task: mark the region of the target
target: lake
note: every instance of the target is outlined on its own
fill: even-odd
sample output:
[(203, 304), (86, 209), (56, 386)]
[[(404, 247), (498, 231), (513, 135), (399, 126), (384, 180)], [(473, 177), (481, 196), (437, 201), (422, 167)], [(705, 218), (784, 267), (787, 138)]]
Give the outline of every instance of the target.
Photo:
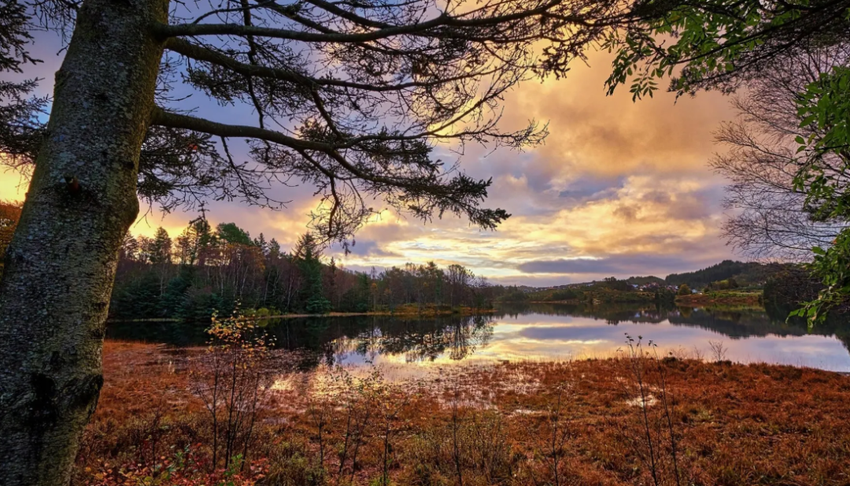
[[(850, 373), (850, 323), (833, 323), (815, 328), (810, 334), (803, 324), (789, 324), (761, 309), (725, 310), (681, 308), (664, 309), (616, 305), (589, 307), (551, 304), (501, 305), (493, 315), (470, 317), (448, 317), (433, 319), (409, 319), (385, 316), (319, 317), (268, 320), (262, 324), (275, 337), (278, 348), (305, 350), (303, 368), (332, 364), (360, 366), (372, 363), (406, 374), (417, 373), (443, 366), (502, 361), (601, 358), (613, 356), (625, 345), (626, 334), (656, 343), (660, 356), (672, 351), (679, 356), (698, 357), (713, 360), (719, 357), (737, 362), (762, 362), (810, 367)], [(202, 345), (207, 341), (202, 326), (169, 322), (108, 323), (107, 338), (163, 343), (178, 346)]]

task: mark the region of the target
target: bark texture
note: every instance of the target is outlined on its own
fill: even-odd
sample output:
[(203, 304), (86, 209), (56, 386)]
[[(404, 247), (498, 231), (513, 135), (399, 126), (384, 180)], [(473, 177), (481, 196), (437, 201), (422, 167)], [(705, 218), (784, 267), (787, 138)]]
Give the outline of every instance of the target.
[(68, 485), (81, 434), (96, 405), (102, 382), (101, 357), (104, 329), (120, 241), (138, 213), (136, 186), (140, 148), (151, 117), (157, 71), (164, 47), (152, 34), (151, 23), (167, 21), (168, 0), (86, 0), (79, 12), (75, 29), (61, 69), (57, 73), (47, 139), (41, 147), (17, 231), (5, 257), (5, 274), (0, 285), (0, 484), (9, 486)]

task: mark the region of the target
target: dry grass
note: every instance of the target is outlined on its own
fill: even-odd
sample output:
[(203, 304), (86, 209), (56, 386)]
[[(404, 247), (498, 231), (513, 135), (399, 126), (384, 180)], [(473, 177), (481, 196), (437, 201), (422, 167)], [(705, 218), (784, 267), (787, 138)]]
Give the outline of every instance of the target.
[[(705, 485), (850, 485), (850, 377), (816, 370), (774, 365), (739, 365), (672, 359), (646, 361), (649, 371), (645, 384), (653, 399), (639, 401), (629, 359), (504, 364), (482, 367), (456, 367), (422, 380), (401, 384), (388, 383), (376, 372), (358, 379), (343, 370), (291, 376), (274, 389), (275, 403), (263, 410), (250, 464), (237, 471), (208, 473), (208, 429), (201, 402), (188, 391), (190, 358), (203, 350), (175, 351), (154, 345), (108, 342), (104, 354), (105, 385), (79, 457), (75, 484), (197, 484), (350, 485), (570, 485), (678, 484)], [(665, 375), (672, 427), (678, 453), (675, 468), (657, 379), (661, 371)], [(658, 466), (654, 480), (647, 461), (647, 428)]]

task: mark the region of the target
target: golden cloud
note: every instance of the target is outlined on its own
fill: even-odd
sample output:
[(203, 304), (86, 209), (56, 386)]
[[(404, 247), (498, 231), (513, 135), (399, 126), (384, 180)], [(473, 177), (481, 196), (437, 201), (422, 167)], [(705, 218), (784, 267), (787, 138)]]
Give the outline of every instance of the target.
[[(718, 229), (722, 216), (719, 203), (722, 181), (711, 174), (706, 164), (713, 151), (712, 130), (734, 114), (723, 96), (714, 92), (677, 100), (670, 93), (657, 93), (655, 98), (634, 103), (625, 87), (612, 96), (605, 96), (603, 83), (610, 70), (610, 55), (592, 52), (589, 62), (594, 67), (576, 66), (567, 79), (525, 83), (512, 91), (505, 99), (504, 130), (518, 129), (532, 119), (549, 122), (550, 135), (543, 146), (522, 154), (503, 151), (487, 156), (487, 148), (469, 147), (461, 161), (463, 169), (475, 176), (495, 178), (488, 205), (502, 207), (514, 215), (496, 233), (483, 232), (452, 216), (426, 224), (385, 212), (360, 231), (353, 254), (345, 256), (335, 248), (328, 251), (348, 266), (370, 268), (433, 260), (440, 264), (461, 263), (481, 274), (500, 280), (527, 281), (538, 278), (541, 272), (530, 272), (536, 261), (542, 269), (549, 262), (585, 259), (585, 266), (564, 264), (549, 273), (561, 280), (571, 273), (557, 270), (582, 269), (595, 260), (600, 268), (632, 270), (642, 268), (653, 274), (652, 265), (695, 266), (729, 257)], [(275, 238), (286, 248), (291, 247), (309, 223), (309, 214), (318, 204), (309, 187), (279, 189), (283, 199), (293, 199), (288, 208), (274, 212), (221, 201), (209, 205), (212, 222), (235, 222), (255, 236), (263, 232), (267, 239)], [(130, 231), (149, 236), (161, 225), (175, 238), (196, 214), (174, 213), (165, 215), (155, 212), (143, 214)], [(0, 199), (22, 199), (26, 188), (16, 173), (0, 171)], [(649, 259), (647, 255), (670, 256), (668, 260)]]

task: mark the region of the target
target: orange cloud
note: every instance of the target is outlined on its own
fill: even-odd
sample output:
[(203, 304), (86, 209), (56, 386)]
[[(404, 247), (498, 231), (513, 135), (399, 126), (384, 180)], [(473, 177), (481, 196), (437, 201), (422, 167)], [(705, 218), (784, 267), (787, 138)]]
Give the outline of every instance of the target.
[[(501, 207), (514, 215), (498, 232), (483, 232), (452, 216), (426, 224), (385, 212), (361, 230), (352, 254), (345, 256), (334, 247), (327, 252), (351, 267), (370, 268), (433, 260), (441, 264), (462, 263), (479, 273), (503, 282), (551, 282), (594, 277), (593, 261), (601, 272), (650, 273), (695, 268), (730, 256), (718, 228), (723, 216), (719, 203), (723, 181), (712, 174), (706, 164), (713, 151), (712, 132), (721, 121), (734, 117), (725, 97), (714, 92), (677, 100), (669, 93), (657, 93), (655, 98), (633, 103), (626, 87), (609, 97), (605, 95), (603, 83), (611, 68), (608, 53), (591, 53), (588, 67), (577, 64), (568, 79), (525, 82), (505, 97), (503, 129), (518, 129), (532, 119), (549, 123), (550, 135), (543, 146), (521, 153), (502, 151), (487, 155), (489, 148), (469, 146), (461, 160), (463, 170), (477, 177), (494, 179), (488, 206)], [(280, 199), (293, 201), (285, 210), (275, 212), (227, 202), (210, 203), (212, 222), (235, 222), (255, 236), (263, 232), (267, 239), (275, 238), (286, 248), (291, 247), (309, 223), (309, 213), (318, 205), (310, 187), (280, 188), (275, 190)], [(134, 234), (150, 235), (161, 225), (175, 238), (196, 213), (159, 214), (154, 208), (130, 228)], [(16, 173), (0, 171), (0, 199), (22, 199), (26, 188)], [(203, 110), (213, 112), (216, 107), (204, 105)], [(437, 146), (441, 156), (447, 147)]]

